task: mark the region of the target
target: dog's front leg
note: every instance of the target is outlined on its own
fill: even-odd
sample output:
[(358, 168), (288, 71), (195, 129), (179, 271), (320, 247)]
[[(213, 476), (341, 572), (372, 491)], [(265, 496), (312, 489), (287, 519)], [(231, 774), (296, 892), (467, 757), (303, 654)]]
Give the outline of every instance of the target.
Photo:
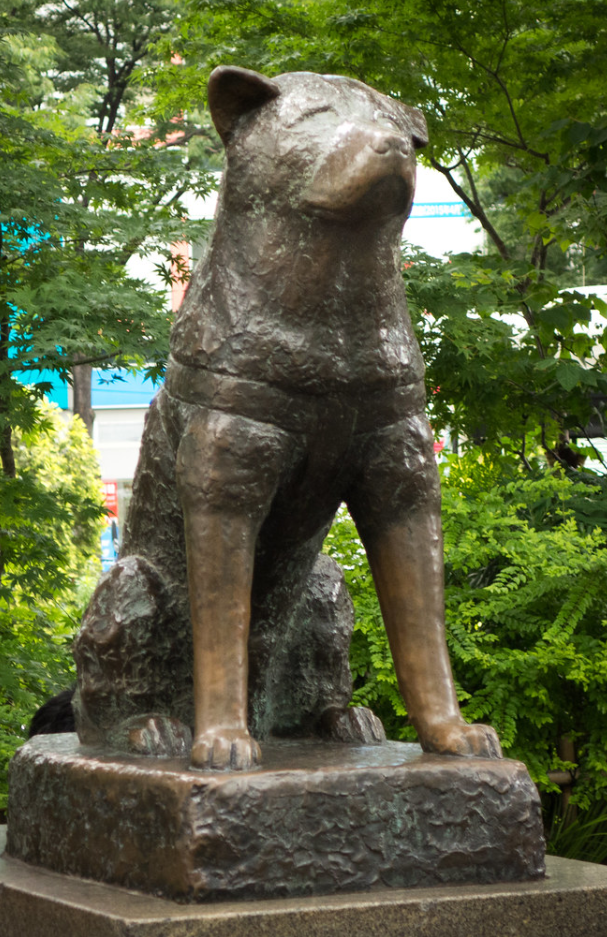
[(250, 737), (247, 727), (247, 686), (248, 668), (247, 649), (250, 615), (250, 602), (256, 529), (249, 518), (214, 512), (191, 503), (186, 495), (184, 506), (189, 591), (193, 633), (195, 724), (191, 762), (196, 767), (245, 769), (259, 761), (260, 753), (257, 743)]
[(247, 725), (248, 641), (255, 548), (258, 532), (271, 504), (290, 443), (288, 435), (273, 426), (222, 412), (200, 409), (192, 412), (178, 450), (177, 463), (177, 481), (184, 519), (194, 658), (194, 701), (195, 719), (192, 763), (195, 767), (247, 769), (260, 759), (259, 745), (249, 736)]
[(399, 685), (411, 721), (415, 727), (424, 750), (444, 754), (473, 755), (494, 758), (502, 755), (496, 732), (490, 726), (466, 723), (460, 714), (445, 636), (444, 616), (442, 539), (439, 512), (428, 506), (411, 512), (409, 516), (376, 531), (365, 542), (393, 658)]
[(417, 731), (423, 750), (445, 754), (501, 757), (498, 736), (490, 726), (467, 724), (460, 713), (446, 640), (444, 614), (443, 557), (440, 509), (440, 486), (434, 458), (432, 433), (423, 415), (414, 414), (402, 421), (371, 434), (360, 448), (360, 473), (350, 493), (348, 503), (366, 549), (391, 649), (398, 682), (410, 719)]

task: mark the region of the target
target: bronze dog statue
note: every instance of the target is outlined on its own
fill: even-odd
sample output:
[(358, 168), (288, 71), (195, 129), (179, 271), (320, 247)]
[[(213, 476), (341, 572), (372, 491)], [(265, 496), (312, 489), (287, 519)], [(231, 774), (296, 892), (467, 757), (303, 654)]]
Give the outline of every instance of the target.
[[(75, 647), (80, 682), (75, 704), (80, 739), (151, 752), (182, 752), (189, 748), (187, 722), (195, 724), (190, 763), (196, 767), (247, 769), (259, 760), (258, 738), (272, 730), (278, 704), (268, 705), (283, 642), (294, 639), (293, 609), (301, 605), (320, 547), (340, 503), (345, 500), (367, 550), (403, 698), (425, 751), (499, 757), (499, 742), (492, 728), (464, 723), (457, 702), (444, 634), (440, 492), (430, 429), (424, 415), (423, 364), (408, 315), (400, 265), (400, 236), (415, 193), (415, 150), (427, 142), (423, 114), (348, 78), (294, 72), (272, 79), (237, 67), (219, 67), (209, 78), (209, 106), (228, 155), (214, 232), (207, 256), (195, 271), (173, 329), (167, 380), (148, 416), (121, 562), (98, 587)], [(347, 703), (340, 695), (317, 704), (342, 719)], [(381, 734), (369, 716), (350, 736), (370, 739)], [(193, 652), (185, 631), (191, 621)]]

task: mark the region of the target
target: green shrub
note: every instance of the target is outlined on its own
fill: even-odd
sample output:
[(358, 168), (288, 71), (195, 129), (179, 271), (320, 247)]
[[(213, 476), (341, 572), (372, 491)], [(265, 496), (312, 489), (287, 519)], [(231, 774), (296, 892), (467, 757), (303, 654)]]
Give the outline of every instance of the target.
[(595, 799), (587, 809), (581, 811), (575, 806), (563, 810), (561, 798), (546, 794), (543, 799), (548, 853), (571, 859), (607, 864), (607, 801), (602, 798)]
[(86, 601), (100, 572), (99, 543), (103, 513), (99, 469), (91, 442), (80, 419), (64, 420), (58, 410), (44, 406), (40, 423), (30, 432), (15, 439), (17, 474), (14, 479), (0, 474), (0, 811), (5, 807), (7, 792), (6, 778), (8, 763), (17, 747), (26, 739), (28, 724), (36, 708), (51, 695), (69, 685), (74, 679), (70, 645)]
[(342, 568), (355, 609), (355, 626), (350, 649), (350, 664), (354, 682), (353, 705), (369, 706), (384, 723), (389, 738), (412, 741), (417, 739), (415, 731), (407, 722), (406, 710), (397, 685), (392, 659), (367, 558), (353, 522), (346, 509), (342, 506), (325, 541), (324, 550), (336, 560)]

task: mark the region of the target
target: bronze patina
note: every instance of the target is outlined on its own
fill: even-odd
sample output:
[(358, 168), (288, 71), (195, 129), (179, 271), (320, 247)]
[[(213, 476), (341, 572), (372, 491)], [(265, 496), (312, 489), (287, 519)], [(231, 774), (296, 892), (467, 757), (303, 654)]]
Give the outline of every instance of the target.
[[(368, 553), (402, 696), (425, 752), (497, 758), (502, 752), (491, 727), (466, 724), (460, 714), (445, 640), (439, 484), (430, 429), (424, 413), (423, 362), (410, 323), (400, 268), (400, 237), (415, 194), (415, 151), (428, 142), (423, 114), (350, 78), (293, 72), (273, 79), (238, 67), (219, 67), (209, 78), (209, 107), (228, 154), (214, 232), (206, 257), (195, 270), (173, 329), (166, 384), (153, 405), (147, 421), (121, 560), (96, 591), (75, 648), (78, 667), (77, 722), (80, 741), (151, 754), (182, 754), (190, 750), (192, 767), (248, 769), (260, 759), (259, 741), (271, 735), (325, 734), (332, 738), (382, 739), (382, 728), (370, 712), (348, 709), (347, 630), (336, 625), (314, 632), (319, 606), (335, 609), (340, 586), (334, 572), (318, 567), (317, 556), (339, 504), (346, 502)], [(317, 648), (306, 670), (301, 633)], [(310, 594), (317, 589), (316, 611), (310, 611)]]

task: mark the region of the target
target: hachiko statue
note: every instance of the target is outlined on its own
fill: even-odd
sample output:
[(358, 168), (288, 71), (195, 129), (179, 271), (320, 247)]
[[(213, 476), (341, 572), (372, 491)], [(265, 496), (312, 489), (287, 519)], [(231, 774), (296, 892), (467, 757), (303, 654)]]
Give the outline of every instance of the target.
[[(368, 712), (347, 711), (348, 681), (340, 612), (321, 623), (332, 592), (343, 605), (347, 600), (328, 560), (315, 561), (339, 504), (345, 500), (367, 550), (403, 698), (425, 751), (499, 757), (499, 742), (492, 728), (464, 723), (457, 703), (444, 634), (440, 494), (431, 433), (424, 415), (423, 365), (410, 323), (399, 265), (400, 235), (414, 196), (415, 149), (427, 143), (423, 114), (348, 78), (294, 72), (272, 79), (236, 67), (219, 67), (209, 78), (209, 106), (228, 154), (214, 234), (206, 259), (195, 271), (173, 330), (167, 379), (148, 416), (121, 560), (98, 587), (75, 645), (80, 684), (75, 703), (80, 740), (157, 753), (184, 752), (190, 745), (188, 724), (193, 725), (192, 766), (247, 769), (260, 758), (257, 739), (274, 732), (324, 731), (339, 737), (379, 738), (381, 731)], [(326, 675), (331, 664), (339, 670), (336, 681)]]

